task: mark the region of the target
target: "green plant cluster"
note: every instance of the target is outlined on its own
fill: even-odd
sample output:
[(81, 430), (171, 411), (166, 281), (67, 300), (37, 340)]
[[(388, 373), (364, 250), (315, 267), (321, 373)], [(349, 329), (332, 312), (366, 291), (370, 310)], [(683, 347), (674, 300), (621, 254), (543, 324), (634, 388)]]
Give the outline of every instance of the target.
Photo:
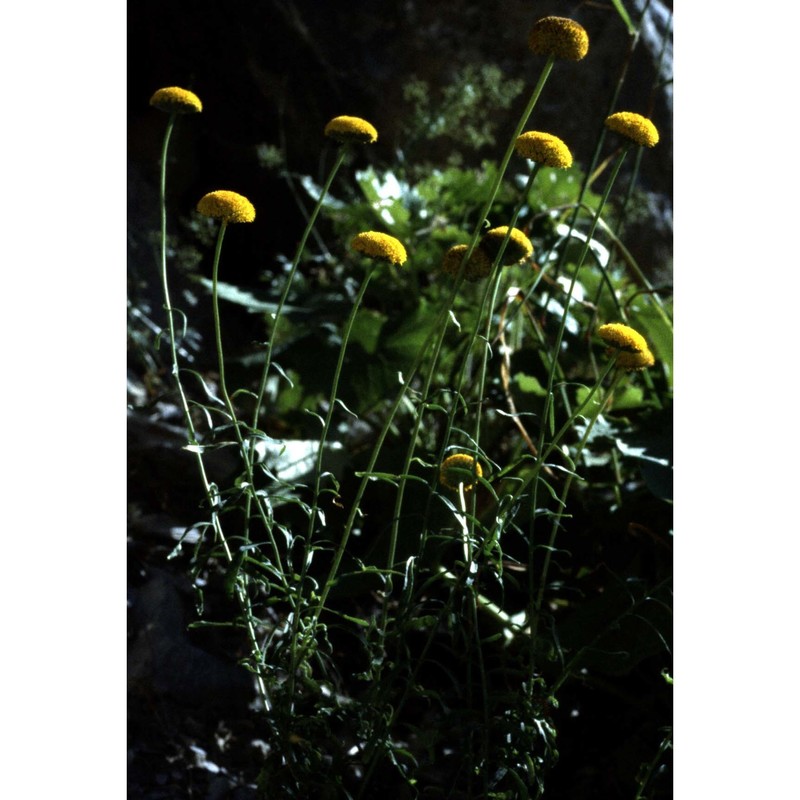
[[(634, 145), (611, 133), (599, 143), (596, 163), (556, 170), (518, 157), (512, 147), (472, 168), (456, 156), (444, 165), (398, 163), (368, 167), (344, 178), (355, 142), (320, 142), (338, 153), (325, 186), (299, 181), (314, 205), (303, 239), (263, 291), (245, 290), (225, 280), (225, 239), (238, 233), (224, 216), (215, 223), (212, 278), (197, 278), (214, 310), (216, 375), (199, 374), (181, 354), (191, 318), (171, 304), (165, 209), (167, 148), (178, 111), (170, 113), (162, 160), (162, 274), (169, 325), (159, 340), (172, 363), (171, 378), (206, 495), (199, 497), (194, 546), (181, 541), (173, 556), (188, 552), (197, 587), (218, 581), (239, 609), (231, 623), (240, 629), (262, 708), (266, 751), (258, 781), (264, 797), (539, 797), (559, 756), (559, 711), (580, 685), (596, 688), (641, 669), (657, 683), (670, 664), (670, 548), (663, 530), (671, 502), (672, 308), (668, 292), (653, 286), (615, 231), (624, 212), (618, 167)], [(497, 136), (489, 117), (478, 120), (477, 98), (507, 109), (522, 90), (522, 80), (506, 80), (494, 67), (470, 70), (441, 92), (437, 109), (427, 86), (409, 80), (409, 153), (422, 138), (448, 136), (464, 148), (495, 148)], [(501, 225), (522, 232), (533, 245), (533, 255), (503, 266), (511, 230), (483, 281), (465, 281), (466, 257), (455, 276), (441, 271), (443, 256), (456, 244), (478, 253), (487, 230)], [(623, 323), (645, 338), (655, 358), (653, 368), (628, 373), (596, 331), (607, 322)], [(239, 359), (225, 357), (225, 312), (236, 305), (263, 317), (265, 333), (261, 346)], [(404, 264), (386, 264), (349, 247), (355, 235), (378, 230), (402, 243), (408, 256)], [(657, 733), (650, 756), (631, 776), (630, 796), (644, 796), (660, 770), (670, 735)], [(217, 449), (235, 454), (240, 468), (226, 486), (209, 479), (205, 461)], [(516, 138), (558, 71), (558, 59), (549, 55), (520, 120)], [(481, 466), (455, 486), (440, 480), (440, 466), (455, 453)], [(610, 530), (650, 544), (616, 560)], [(274, 169), (282, 160), (274, 148), (264, 146), (263, 165)], [(269, 215), (257, 208), (253, 225)], [(639, 514), (657, 507), (654, 519)]]

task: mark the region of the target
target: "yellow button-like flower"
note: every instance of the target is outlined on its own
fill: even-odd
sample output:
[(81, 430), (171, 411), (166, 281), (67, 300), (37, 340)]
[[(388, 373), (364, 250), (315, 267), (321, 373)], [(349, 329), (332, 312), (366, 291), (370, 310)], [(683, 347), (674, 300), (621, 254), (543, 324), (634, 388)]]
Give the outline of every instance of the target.
[(255, 208), (249, 200), (236, 192), (224, 190), (217, 190), (204, 195), (198, 203), (197, 210), (202, 214), (229, 223), (252, 222), (255, 218)]
[(149, 102), (151, 106), (168, 113), (197, 113), (202, 111), (202, 104), (199, 98), (193, 92), (177, 87), (166, 87), (158, 90), (153, 94)]
[(552, 134), (535, 131), (530, 131), (522, 134), (517, 138), (515, 146), (516, 152), (521, 156), (532, 160), (545, 166), (565, 169), (571, 167), (573, 162), (572, 154), (566, 144), (560, 139)]
[(618, 366), (628, 371), (641, 371), (654, 365), (655, 359), (651, 351), (648, 349), (639, 353), (620, 352), (616, 362)]
[(607, 351), (609, 355), (617, 354), (617, 365), (629, 371), (642, 370), (653, 365), (655, 360), (644, 337), (632, 328), (620, 323), (609, 323), (601, 326), (597, 329), (597, 333), (609, 347)]
[(479, 478), (483, 477), (483, 471), (479, 462), (472, 455), (459, 453), (448, 457), (441, 463), (439, 474), (439, 481), (442, 486), (457, 491), (461, 483), (465, 491), (470, 491), (477, 483)]
[(381, 260), (385, 260), (395, 264), (402, 265), (407, 259), (407, 254), (405, 248), (396, 238), (384, 233), (370, 231), (360, 233), (351, 240), (351, 248), (369, 257)]
[(655, 146), (659, 140), (659, 134), (655, 125), (647, 118), (632, 112), (618, 112), (609, 116), (605, 121), (606, 127), (642, 146), (651, 147)]
[(585, 29), (579, 24), (571, 19), (554, 16), (549, 16), (536, 21), (529, 35), (529, 47), (535, 54), (577, 61), (585, 57), (589, 47), (589, 38)]
[[(480, 247), (475, 247), (464, 269), (464, 278), (469, 281), (476, 282), (488, 276), (491, 271), (492, 261)], [(449, 275), (456, 276), (468, 247), (465, 243), (451, 247), (445, 254), (442, 263), (442, 271)]]
[[(533, 247), (527, 236), (520, 230), (512, 227), (510, 237), (506, 246), (501, 263), (506, 266), (518, 263), (529, 257), (533, 252)], [(495, 259), (508, 232), (508, 226), (501, 226), (490, 230), (482, 237), (480, 246), (491, 259)]]
[(365, 120), (357, 117), (349, 116), (338, 116), (328, 122), (324, 130), (325, 135), (342, 143), (372, 143), (377, 141), (378, 133), (374, 126)]

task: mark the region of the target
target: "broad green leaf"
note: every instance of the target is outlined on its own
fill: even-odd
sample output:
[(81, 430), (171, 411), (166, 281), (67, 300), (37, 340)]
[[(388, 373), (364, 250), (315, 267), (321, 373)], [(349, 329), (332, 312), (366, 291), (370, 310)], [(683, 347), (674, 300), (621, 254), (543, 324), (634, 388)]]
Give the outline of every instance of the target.
[(376, 352), (381, 330), (387, 319), (386, 315), (369, 309), (361, 308), (358, 312), (353, 324), (350, 336), (350, 341), (358, 343), (367, 353), (372, 354)]
[(517, 373), (514, 377), (514, 381), (522, 392), (529, 393), (539, 396), (545, 396), (547, 392), (546, 388), (542, 386), (539, 380), (534, 376), (530, 376), (523, 373)]

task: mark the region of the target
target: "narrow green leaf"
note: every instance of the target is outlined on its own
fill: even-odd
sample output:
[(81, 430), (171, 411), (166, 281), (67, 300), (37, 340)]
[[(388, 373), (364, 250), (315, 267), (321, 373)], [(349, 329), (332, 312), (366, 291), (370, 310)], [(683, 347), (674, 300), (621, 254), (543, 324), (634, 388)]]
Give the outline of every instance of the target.
[(635, 28), (629, 16), (622, 3), (622, 0), (611, 0), (612, 3), (625, 25), (630, 35), (635, 35)]

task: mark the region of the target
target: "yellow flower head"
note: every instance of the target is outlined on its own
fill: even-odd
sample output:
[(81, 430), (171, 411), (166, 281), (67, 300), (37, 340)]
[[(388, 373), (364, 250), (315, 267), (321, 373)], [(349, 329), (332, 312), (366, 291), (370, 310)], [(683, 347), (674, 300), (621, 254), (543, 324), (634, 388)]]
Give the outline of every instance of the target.
[(370, 231), (360, 233), (351, 240), (351, 247), (358, 252), (375, 259), (388, 261), (395, 264), (402, 265), (407, 259), (407, 254), (405, 248), (396, 238), (384, 233)]
[[(492, 261), (480, 247), (475, 247), (464, 269), (464, 278), (469, 281), (476, 282), (488, 276), (491, 271)], [(442, 271), (449, 275), (456, 276), (468, 247), (465, 243), (451, 247), (445, 254), (442, 263)]]
[[(518, 263), (529, 257), (533, 251), (533, 247), (527, 236), (517, 228), (512, 228), (510, 237), (506, 246), (501, 264), (506, 266)], [(483, 235), (480, 246), (493, 261), (499, 252), (501, 246), (509, 230), (508, 226), (502, 226), (490, 230)]]
[(204, 195), (198, 203), (197, 210), (203, 215), (215, 218), (227, 223), (252, 222), (255, 218), (255, 209), (251, 202), (243, 196), (232, 191), (218, 190)]
[(367, 121), (358, 117), (346, 116), (338, 116), (328, 122), (324, 130), (325, 135), (342, 143), (374, 143), (378, 137), (377, 130)]
[(461, 483), (465, 492), (469, 491), (477, 484), (478, 478), (483, 477), (483, 471), (479, 462), (471, 455), (458, 453), (447, 457), (440, 466), (439, 479), (440, 484), (450, 489), (457, 491)]
[(655, 360), (643, 336), (632, 328), (620, 323), (611, 323), (600, 326), (597, 330), (598, 335), (609, 346), (607, 351), (609, 355), (617, 354), (617, 365), (629, 371), (642, 370), (653, 365)]
[(529, 35), (529, 47), (535, 54), (577, 61), (585, 57), (589, 47), (589, 39), (586, 30), (576, 22), (570, 19), (554, 16), (549, 16), (536, 21)]
[(649, 147), (655, 146), (659, 140), (658, 130), (650, 120), (638, 114), (631, 112), (618, 112), (607, 117), (605, 124), (607, 128), (631, 140), (638, 145)]
[(628, 371), (641, 371), (654, 365), (655, 359), (651, 351), (648, 349), (639, 353), (620, 352), (616, 362), (618, 366)]
[(149, 102), (151, 106), (168, 113), (197, 113), (202, 111), (202, 104), (199, 98), (193, 92), (177, 87), (166, 87), (158, 90), (153, 94)]
[(547, 133), (535, 131), (529, 131), (519, 136), (516, 141), (516, 152), (521, 156), (532, 160), (545, 166), (565, 169), (571, 167), (573, 162), (572, 154), (567, 146), (562, 140), (555, 136)]

